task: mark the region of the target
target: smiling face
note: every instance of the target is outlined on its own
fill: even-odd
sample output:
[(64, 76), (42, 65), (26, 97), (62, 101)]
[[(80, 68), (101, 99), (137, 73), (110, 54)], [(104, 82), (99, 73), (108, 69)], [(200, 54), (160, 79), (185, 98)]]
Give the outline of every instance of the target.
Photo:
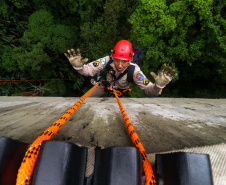
[(121, 72), (125, 70), (126, 68), (127, 67), (128, 67), (130, 61), (128, 60), (122, 60), (113, 58), (114, 62), (114, 64), (118, 72)]

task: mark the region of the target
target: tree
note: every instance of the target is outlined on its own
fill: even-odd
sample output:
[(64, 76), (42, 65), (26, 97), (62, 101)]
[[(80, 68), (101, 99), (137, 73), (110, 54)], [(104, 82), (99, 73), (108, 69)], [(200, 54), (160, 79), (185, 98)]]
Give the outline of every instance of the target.
[[(34, 13), (29, 17), (28, 30), (24, 34), (20, 41), (21, 41), (21, 46), (14, 48), (14, 52), (13, 57), (17, 62), (18, 66), (23, 73), (29, 74), (30, 78), (35, 79), (46, 79), (51, 78), (62, 77), (66, 76), (68, 78), (72, 77), (76, 79), (76, 75), (69, 71), (71, 70), (65, 72), (60, 69), (71, 68), (69, 64), (62, 60), (63, 54), (68, 48), (72, 48), (75, 44), (78, 38), (76, 37), (78, 29), (74, 26), (68, 26), (60, 24), (56, 24), (53, 16), (49, 11), (43, 10), (39, 10)], [(59, 81), (55, 83), (60, 83)]]
[(222, 0), (218, 1), (206, 0), (208, 1), (196, 0), (142, 0), (138, 7), (129, 20), (132, 25), (132, 40), (144, 49), (146, 53), (146, 57), (144, 63), (144, 67), (145, 73), (156, 69), (163, 63), (170, 63), (172, 60), (180, 72), (180, 78), (190, 81), (197, 79), (216, 81), (220, 76), (222, 81), (226, 73), (226, 54), (225, 30), (226, 32), (225, 8), (226, 2)]
[[(19, 69), (17, 63), (13, 58), (12, 56), (13, 48), (17, 47), (19, 44), (18, 40), (20, 39), (23, 34), (23, 33), (27, 28), (27, 23), (28, 17), (25, 10), (21, 13), (18, 9), (11, 1), (7, 1), (3, 0), (1, 1), (0, 2), (0, 79), (5, 80), (13, 80), (22, 78), (25, 76), (23, 72)], [(1, 83), (0, 86), (0, 95), (10, 95), (18, 91), (24, 90), (24, 89), (28, 86), (14, 83)]]
[(83, 23), (81, 26), (81, 33), (80, 35), (82, 39), (82, 46), (81, 44), (82, 51), (86, 51), (84, 53), (91, 61), (104, 56), (108, 55), (113, 48), (117, 41), (124, 39), (130, 39), (130, 32), (131, 26), (127, 20), (133, 12), (138, 4), (139, 0), (122, 0), (124, 1), (118, 0), (111, 0), (109, 1), (97, 0), (95, 5), (89, 6), (84, 11), (80, 12), (81, 16), (81, 19)]

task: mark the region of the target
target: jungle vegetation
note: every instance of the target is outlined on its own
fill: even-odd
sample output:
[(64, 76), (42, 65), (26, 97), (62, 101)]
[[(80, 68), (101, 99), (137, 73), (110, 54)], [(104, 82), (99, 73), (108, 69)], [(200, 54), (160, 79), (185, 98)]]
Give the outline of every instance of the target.
[[(89, 81), (90, 79), (79, 74), (74, 70), (64, 55), (67, 50), (73, 48), (80, 48), (82, 55), (92, 61), (107, 55), (113, 49), (116, 42), (122, 39), (129, 39), (133, 45), (137, 45), (144, 50), (144, 58), (142, 62), (142, 71), (153, 83), (154, 81), (150, 74), (151, 70), (157, 73), (163, 63), (175, 67), (178, 75), (163, 91), (161, 97), (226, 98), (226, 0), (220, 0), (97, 0), (57, 0), (53, 1), (37, 0), (0, 0), (0, 80), (16, 80), (59, 79), (57, 80), (22, 82), (0, 82), (0, 96), (23, 95), (23, 92), (33, 92), (43, 96), (81, 96), (92, 86)], [(145, 97), (144, 93), (133, 83), (131, 97)]]

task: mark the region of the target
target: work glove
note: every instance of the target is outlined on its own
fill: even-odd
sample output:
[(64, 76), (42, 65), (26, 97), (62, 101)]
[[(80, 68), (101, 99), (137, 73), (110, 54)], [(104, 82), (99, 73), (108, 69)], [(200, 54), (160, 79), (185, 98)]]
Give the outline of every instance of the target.
[(88, 60), (88, 58), (86, 58), (82, 59), (80, 52), (79, 48), (78, 50), (77, 48), (76, 53), (74, 49), (69, 50), (67, 52), (69, 53), (64, 53), (64, 54), (68, 59), (72, 66), (77, 70), (79, 70), (83, 68), (84, 62), (85, 64)]
[(150, 73), (154, 79), (155, 80), (155, 84), (158, 88), (163, 89), (173, 78), (177, 76), (177, 73), (175, 73), (175, 70), (170, 67), (170, 66), (166, 68), (166, 64), (163, 64), (159, 73), (158, 74), (157, 76), (154, 72), (152, 72)]

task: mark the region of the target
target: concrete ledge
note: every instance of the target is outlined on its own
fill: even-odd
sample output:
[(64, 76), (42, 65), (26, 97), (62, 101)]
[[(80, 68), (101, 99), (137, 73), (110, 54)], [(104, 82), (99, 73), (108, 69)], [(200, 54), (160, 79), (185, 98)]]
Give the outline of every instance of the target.
[[(194, 147), (219, 144), (226, 142), (226, 99), (190, 99), (180, 98), (176, 99), (172, 98), (143, 98), (139, 99), (129, 98), (121, 98), (122, 104), (144, 146), (147, 153), (155, 153)], [(115, 98), (87, 98), (84, 102), (75, 112), (65, 124), (52, 139), (58, 141), (66, 141), (88, 147), (97, 146), (101, 146), (105, 147), (112, 146), (132, 146), (124, 121)], [(47, 128), (58, 119), (72, 106), (80, 99), (78, 98), (48, 97), (8, 97), (0, 96), (0, 136), (3, 136), (19, 140), (26, 143), (31, 143)]]

